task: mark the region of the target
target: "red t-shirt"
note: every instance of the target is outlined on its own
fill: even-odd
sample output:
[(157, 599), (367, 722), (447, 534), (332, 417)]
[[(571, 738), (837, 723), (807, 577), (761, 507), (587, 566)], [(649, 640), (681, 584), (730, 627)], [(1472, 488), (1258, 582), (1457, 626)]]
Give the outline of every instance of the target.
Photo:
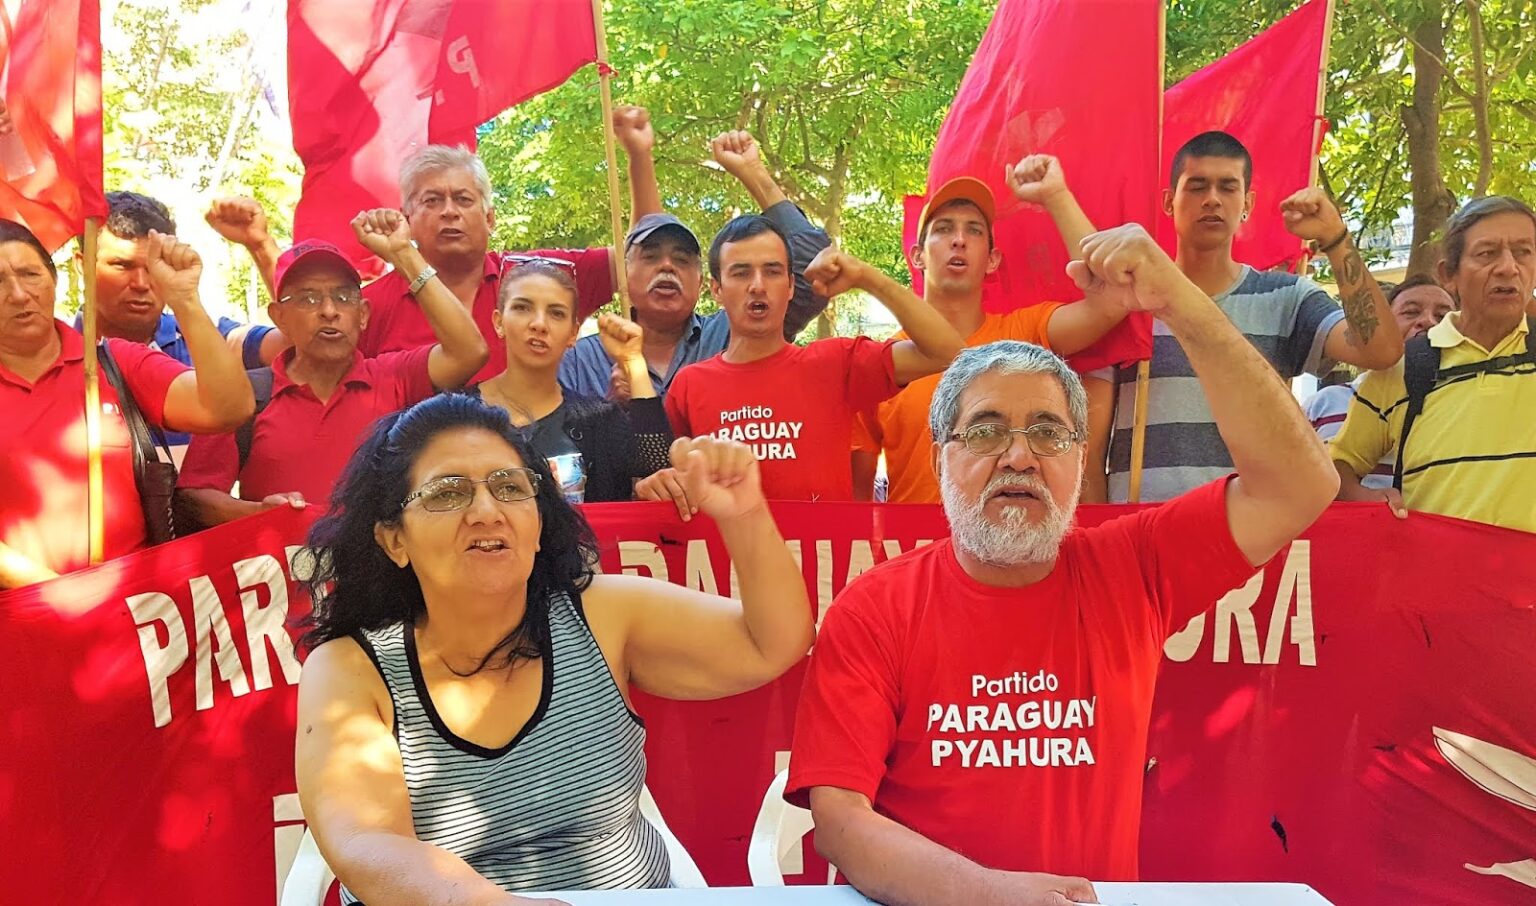
[(326, 401), (320, 401), (307, 385), (294, 383), (285, 372), (295, 353), (288, 349), (273, 363), (273, 398), (255, 420), (248, 460), (242, 470), (234, 433), (193, 437), (177, 483), (180, 488), (217, 490), (228, 494), (238, 477), (241, 500), (259, 501), (271, 494), (297, 491), (313, 504), (329, 501), (333, 487), (372, 424), (382, 416), (417, 403), (435, 393), (428, 370), (429, 346), (365, 359), (357, 353), (350, 371)]
[[(55, 572), (66, 573), (89, 565), (87, 458), (85, 415), (84, 343), (81, 334), (61, 322), (54, 322), (61, 344), (60, 357), (32, 384), (0, 365), (0, 536), (3, 543)], [(104, 517), (104, 556), (108, 559), (125, 555), (145, 545), (145, 526), (133, 470), (131, 438), (119, 408), (117, 394), (103, 374), (98, 375), (102, 414)], [(151, 424), (163, 426), (165, 401), (171, 383), (190, 368), (146, 345), (111, 338), (108, 347), (141, 411)]]
[(1135, 880), (1138, 873), (1138, 839), (1148, 728), (1163, 643), (1167, 637), (1256, 571), (1236, 546), (1227, 523), (1223, 479), (1166, 504), (1068, 534), (1053, 572), (1035, 585), (1014, 589), (985, 586), (963, 571), (949, 538), (893, 559), (861, 575), (837, 597), (821, 628), (799, 700), (786, 798), (804, 807), (812, 786), (834, 786), (867, 795), (879, 813), (989, 868), (1084, 876), (1094, 880)]
[(849, 453), (854, 414), (892, 396), (900, 389), (895, 379), (892, 343), (860, 337), (819, 340), (804, 347), (788, 345), (769, 357), (746, 364), (732, 364), (717, 356), (684, 368), (676, 375), (665, 397), (666, 412), (677, 436), (719, 435), (749, 444), (759, 459), (764, 493), (769, 499), (845, 501), (853, 500)]
[[(484, 278), (473, 301), (472, 316), (489, 346), (489, 361), (468, 383), (478, 383), (506, 371), (506, 342), (494, 333), (491, 316), (496, 309), (503, 255), (524, 255), (557, 258), (574, 262), (578, 294), (577, 309), (578, 322), (612, 299), (614, 291), (609, 248), (601, 247), (582, 250), (541, 250), (523, 253), (488, 253), (484, 267)], [(408, 283), (400, 273), (391, 271), (368, 285), (362, 292), (369, 308), (369, 320), (359, 339), (358, 348), (367, 359), (385, 353), (434, 345), (438, 342), (416, 300), (408, 290)]]

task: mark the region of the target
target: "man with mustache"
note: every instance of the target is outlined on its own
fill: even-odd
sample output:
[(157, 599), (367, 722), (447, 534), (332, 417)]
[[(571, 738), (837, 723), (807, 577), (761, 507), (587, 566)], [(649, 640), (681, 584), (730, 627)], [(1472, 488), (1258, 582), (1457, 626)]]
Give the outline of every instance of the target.
[[(703, 281), (699, 241), (674, 215), (654, 212), (638, 218), (626, 241), (625, 259), (631, 318), (644, 330), (644, 351), (654, 389), (663, 398), (680, 369), (724, 352), (730, 339), (730, 323), (724, 310), (706, 316), (695, 313)], [(763, 213), (788, 239), (795, 288), (783, 324), (784, 338), (790, 341), (826, 308), (827, 297), (817, 294), (802, 274), (808, 263), (831, 242), (824, 231), (814, 226), (787, 197), (768, 171), (752, 136), (742, 130), (718, 134), (711, 143), (714, 160), (744, 186)], [(628, 384), (596, 335), (581, 338), (560, 364), (559, 383), (571, 394), (597, 398), (608, 396), (627, 401)], [(641, 142), (628, 150), (650, 160), (650, 146)], [(636, 211), (646, 207), (637, 195)], [(659, 197), (651, 208), (660, 211)]]
[[(356, 346), (370, 315), (357, 272), (335, 246), (322, 241), (300, 241), (276, 259), (274, 281), (277, 297), (268, 312), (295, 344), (275, 361), (265, 382), (269, 401), (246, 427), (234, 433), (195, 438), (178, 481), (177, 502), (180, 511), (199, 525), (212, 526), (278, 506), (328, 502), (334, 485), (367, 430), (377, 418), (420, 401), (440, 390), (460, 387), (485, 363), (488, 347), (465, 309), (429, 270), (421, 253), (411, 244), (409, 227), (400, 212), (382, 209), (361, 213), (351, 222), (358, 242), (413, 282), (428, 274), (417, 290), (420, 308), (439, 340), (431, 345), (364, 358)], [(238, 481), (240, 498), (229, 493)]]
[(1070, 529), (1085, 466), (1086, 395), (1080, 380), (1058, 356), (1030, 343), (1007, 341), (966, 349), (957, 356), (935, 391), (930, 415), (931, 451), (953, 537), (888, 560), (849, 583), (826, 614), (800, 697), (786, 798), (813, 811), (816, 846), (862, 894), (882, 903), (1053, 906), (1096, 901), (1088, 879), (1136, 880), (1140, 808), (1151, 707), (1164, 640), (1282, 549), (1326, 508), (1338, 483), (1325, 451), (1271, 366), (1139, 225), (1129, 225), (1088, 236), (1069, 271), (1084, 290), (1115, 293), (1127, 309), (1151, 311), (1185, 347), (1233, 458), (1236, 472), (1174, 500), (1088, 529)]
[[(1447, 291), (1426, 274), (1406, 279), (1385, 294), (1405, 342), (1426, 333), (1455, 308), (1455, 302)], [(1363, 375), (1348, 383), (1342, 382), (1322, 387), (1307, 400), (1302, 408), (1321, 439), (1328, 441), (1338, 434)], [(1367, 488), (1384, 489), (1392, 486), (1396, 455), (1389, 453), (1380, 460), (1371, 474), (1363, 477), (1360, 482)]]
[[(1403, 342), (1385, 298), (1363, 262), (1338, 211), (1320, 188), (1301, 189), (1280, 204), (1286, 228), (1301, 240), (1314, 242), (1328, 257), (1339, 286), (1342, 308), (1313, 281), (1287, 273), (1258, 271), (1233, 259), (1233, 241), (1254, 207), (1252, 158), (1241, 142), (1227, 133), (1215, 131), (1197, 135), (1180, 148), (1172, 162), (1170, 187), (1163, 192), (1164, 212), (1172, 217), (1177, 236), (1176, 261), (1181, 271), (1212, 300), (1287, 382), (1301, 373), (1325, 376), (1338, 361), (1364, 369), (1389, 367), (1402, 356)], [(1154, 324), (1148, 395), (1148, 414), (1140, 500), (1164, 501), (1227, 473), (1233, 464), (1193, 370), (1191, 360), (1164, 325)], [(1114, 377), (1117, 389), (1108, 461), (1108, 497), (1111, 503), (1128, 501), (1137, 367), (1100, 372)]]
[[(1437, 276), (1459, 305), (1426, 333), (1411, 340), (1401, 363), (1363, 376), (1330, 451), (1341, 480), (1339, 499), (1385, 502), (1400, 519), (1411, 509), (1536, 532), (1536, 354), (1530, 341), (1536, 318), (1527, 311), (1536, 287), (1536, 215), (1523, 201), (1507, 196), (1489, 196), (1466, 203), (1447, 223)], [(1396, 456), (1392, 486), (1374, 489), (1363, 482), (1382, 458)]]

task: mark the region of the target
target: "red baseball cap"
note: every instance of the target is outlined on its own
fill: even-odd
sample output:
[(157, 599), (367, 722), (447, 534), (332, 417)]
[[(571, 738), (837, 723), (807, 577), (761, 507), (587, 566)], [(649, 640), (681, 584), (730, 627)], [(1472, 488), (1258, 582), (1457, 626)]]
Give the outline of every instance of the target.
[(974, 204), (981, 212), (986, 220), (990, 231), (995, 220), (996, 208), (994, 195), (986, 183), (973, 177), (961, 176), (947, 181), (934, 192), (921, 210), (918, 222), (917, 235), (924, 236), (931, 215), (949, 203), (956, 201), (965, 201)]
[(361, 285), (362, 281), (359, 273), (352, 264), (335, 245), (321, 240), (308, 239), (298, 242), (282, 253), (276, 263), (274, 281), (277, 288), (280, 293), (286, 274), (302, 259), (317, 260), (316, 256), (331, 260), (342, 268), (351, 279)]

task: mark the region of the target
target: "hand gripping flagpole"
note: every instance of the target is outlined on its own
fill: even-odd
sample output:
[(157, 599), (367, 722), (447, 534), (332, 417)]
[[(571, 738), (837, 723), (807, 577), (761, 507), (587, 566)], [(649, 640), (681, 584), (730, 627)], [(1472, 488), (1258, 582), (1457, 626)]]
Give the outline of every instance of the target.
[(597, 49), (597, 63), (605, 143), (613, 252), (612, 256), (616, 291), (623, 317), (630, 317), (627, 287), (624, 236), (621, 211), (622, 206), (617, 168), (616, 142), (613, 123), (613, 104), (610, 85), (612, 70), (608, 62), (608, 52), (603, 15), (603, 0), (591, 0)]
[(89, 562), (95, 564), (102, 562), (104, 555), (104, 502), (102, 452), (101, 406), (97, 347), (96, 298), (97, 251), (100, 223), (98, 218), (87, 218), (81, 240), (83, 271), (82, 279), (84, 298), (83, 314), (85, 403), (87, 455)]
[[(1128, 502), (1140, 503), (1148, 413), (1148, 402), (1150, 375), (1150, 358), (1137, 363), (1133, 415), (1133, 424), (1131, 441)], [(1166, 67), (1166, 3), (1159, 3), (1159, 60), (1158, 71), (1161, 79)], [(1159, 90), (1158, 141), (1157, 160), (1161, 161), (1164, 117), (1164, 92)]]

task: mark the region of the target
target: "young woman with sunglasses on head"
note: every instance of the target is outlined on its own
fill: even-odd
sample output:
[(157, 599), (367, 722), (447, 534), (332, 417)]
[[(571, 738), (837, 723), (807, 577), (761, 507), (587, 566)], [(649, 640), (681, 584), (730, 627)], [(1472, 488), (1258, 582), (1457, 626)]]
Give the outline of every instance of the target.
[(557, 259), (509, 256), (500, 284), (499, 306), (492, 317), (496, 334), (506, 342), (507, 370), (477, 385), (471, 392), (506, 412), (514, 424), (524, 429), (533, 448), (548, 460), (566, 499), (573, 503), (631, 500), (635, 482), (667, 467), (671, 428), (653, 386), (643, 354), (641, 327), (623, 318), (608, 314), (599, 317), (599, 333), (606, 351), (628, 375), (631, 391), (628, 412), (611, 401), (570, 396), (562, 389), (557, 378), (561, 358), (578, 340), (577, 291), (569, 262)]
[(803, 580), (763, 501), (756, 460), (742, 444), (710, 438), (679, 439), (670, 458), (703, 513), (714, 519), (739, 577), (740, 603), (653, 579), (594, 573), (596, 550), (589, 526), (557, 490), (543, 456), (530, 448), (501, 412), (463, 394), (441, 395), (381, 421), (358, 451), (310, 540), (312, 613), (299, 701), (296, 768), (302, 808), (325, 858), (345, 887), (342, 902), (520, 904), (516, 891), (667, 886), (670, 871), (663, 841), (638, 812), (646, 769), (643, 725), (629, 706), (632, 688), (676, 699), (709, 699), (743, 692), (774, 679), (803, 657), (815, 634)]

